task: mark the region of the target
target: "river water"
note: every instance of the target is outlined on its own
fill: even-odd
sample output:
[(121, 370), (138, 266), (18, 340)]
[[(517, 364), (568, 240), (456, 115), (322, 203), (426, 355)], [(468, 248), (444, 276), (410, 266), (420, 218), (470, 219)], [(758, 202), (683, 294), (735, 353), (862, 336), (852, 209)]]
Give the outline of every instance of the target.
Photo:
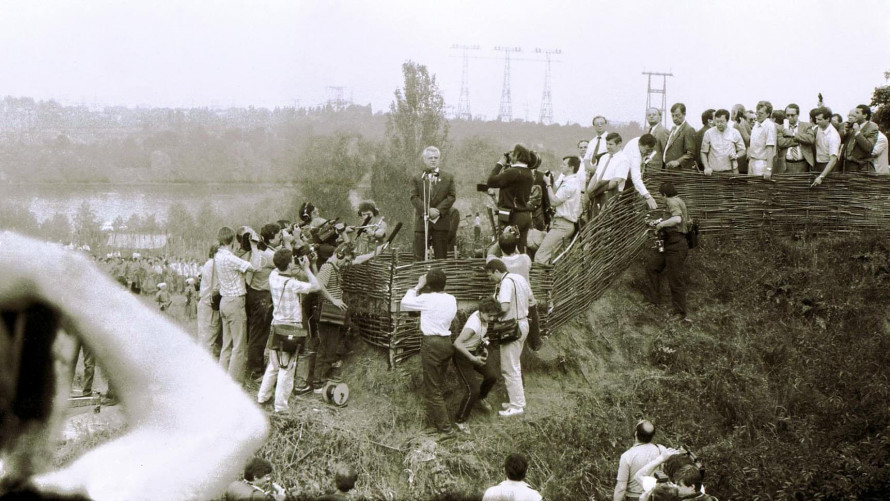
[(58, 212), (72, 217), (86, 201), (101, 223), (111, 222), (120, 217), (125, 220), (136, 213), (142, 216), (154, 214), (159, 223), (164, 223), (169, 207), (175, 203), (180, 203), (195, 216), (208, 202), (215, 212), (227, 213), (240, 207), (248, 208), (259, 200), (273, 199), (288, 207), (300, 193), (298, 187), (275, 184), (157, 184), (135, 185), (103, 184), (74, 184), (0, 185), (0, 201), (29, 209), (40, 223), (51, 218)]

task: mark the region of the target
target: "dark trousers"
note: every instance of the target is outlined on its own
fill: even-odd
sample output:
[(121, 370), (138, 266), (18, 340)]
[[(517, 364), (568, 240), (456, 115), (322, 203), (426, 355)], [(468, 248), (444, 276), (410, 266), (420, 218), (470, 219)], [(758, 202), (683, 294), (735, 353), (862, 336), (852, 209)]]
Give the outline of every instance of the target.
[[(528, 232), (532, 225), (532, 212), (524, 211), (522, 212), (512, 212), (508, 224), (509, 225), (517, 227), (520, 233), (517, 243), (517, 248), (520, 253), (525, 253)], [(504, 227), (500, 225), (500, 230), (502, 231)]]
[(789, 174), (804, 173), (809, 171), (809, 165), (806, 160), (802, 160), (794, 162), (786, 159), (785, 161), (786, 171)]
[(449, 363), (452, 359), (454, 351), (450, 336), (430, 336), (424, 335), (421, 348), (421, 362), (423, 369), (423, 383), (424, 401), (428, 418), (432, 425), (440, 431), (445, 432), (451, 430), (451, 421), (444, 401), (445, 378)]
[(261, 374), (265, 371), (264, 356), (264, 351), (269, 337), (273, 311), (273, 305), (270, 291), (258, 290), (248, 287), (245, 299), (245, 305), (247, 314), (248, 326), (248, 371), (252, 374)]
[(660, 252), (654, 248), (647, 264), (646, 270), (649, 286), (649, 300), (656, 304), (660, 303), (660, 292), (661, 274), (666, 275), (671, 292), (672, 304), (677, 313), (685, 316), (687, 312), (686, 303), (685, 261), (689, 250), (684, 234), (676, 231), (670, 231), (665, 235), (664, 252)]
[[(470, 362), (462, 353), (455, 351), (453, 360), (464, 394), (460, 401), (455, 419), (456, 422), (463, 423), (467, 420), (473, 407), (479, 399), (485, 399), (500, 377), (500, 370), (498, 366), (499, 354), (490, 350), (485, 365), (477, 366)], [(481, 384), (477, 382), (476, 373), (482, 376)]]
[[(433, 259), (445, 259), (447, 254), (449, 234), (449, 231), (432, 230), (432, 226), (429, 230), (429, 236), (433, 249)], [(424, 242), (424, 233), (422, 225), (419, 231), (415, 231), (414, 238), (414, 252), (415, 260), (422, 261), (425, 256), (425, 250), (429, 242)]]
[(339, 358), (338, 351), (342, 341), (343, 329), (338, 325), (319, 322), (318, 327), (319, 334), (318, 339), (318, 347), (316, 363), (314, 369), (315, 386), (317, 387), (324, 384), (327, 380), (339, 378), (339, 370), (332, 367), (332, 364), (336, 362)]

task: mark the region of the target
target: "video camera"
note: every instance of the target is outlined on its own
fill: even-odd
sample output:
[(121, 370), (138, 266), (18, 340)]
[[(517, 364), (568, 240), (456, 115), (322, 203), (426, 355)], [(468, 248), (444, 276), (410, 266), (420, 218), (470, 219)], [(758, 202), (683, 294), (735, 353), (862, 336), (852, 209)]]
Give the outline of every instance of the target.
[(346, 225), (341, 222), (339, 217), (326, 221), (317, 227), (311, 230), (310, 233), (316, 243), (321, 243), (329, 241), (333, 237), (342, 233), (346, 230)]

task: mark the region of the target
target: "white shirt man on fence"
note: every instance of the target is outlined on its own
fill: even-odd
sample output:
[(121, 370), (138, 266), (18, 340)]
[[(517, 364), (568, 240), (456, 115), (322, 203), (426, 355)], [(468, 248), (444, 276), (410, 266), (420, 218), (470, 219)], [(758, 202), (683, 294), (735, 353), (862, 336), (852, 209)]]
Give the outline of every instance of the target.
[(630, 172), (630, 162), (626, 155), (621, 151), (623, 141), (619, 133), (611, 132), (606, 137), (608, 153), (600, 159), (596, 173), (591, 179), (586, 190), (588, 196), (592, 202), (594, 216), (605, 207), (609, 200), (619, 194), (623, 189)]
[(549, 263), (555, 250), (564, 242), (568, 241), (574, 235), (576, 225), (581, 214), (582, 206), (581, 202), (582, 182), (577, 176), (580, 166), (580, 162), (577, 156), (565, 156), (562, 161), (560, 168), (554, 173), (544, 179), (551, 205), (555, 211), (550, 222), (550, 227), (535, 255), (535, 263)]
[(646, 167), (660, 169), (660, 167), (654, 167), (656, 161), (659, 165), (661, 161), (657, 147), (658, 143), (656, 137), (651, 134), (644, 134), (643, 136), (632, 139), (624, 146), (623, 152), (628, 158), (630, 170), (630, 177), (633, 184), (638, 193), (646, 200), (649, 209), (654, 210), (658, 207), (654, 198), (648, 191), (642, 179), (642, 175), (645, 171)]

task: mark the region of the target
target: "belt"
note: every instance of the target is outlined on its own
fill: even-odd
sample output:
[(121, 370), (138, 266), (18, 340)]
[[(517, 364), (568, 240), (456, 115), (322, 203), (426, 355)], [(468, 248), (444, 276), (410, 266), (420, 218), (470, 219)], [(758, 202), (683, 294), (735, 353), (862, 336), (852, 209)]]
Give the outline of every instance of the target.
[(805, 159), (793, 160), (787, 160), (786, 158), (785, 162), (788, 163), (801, 163), (805, 162)]

